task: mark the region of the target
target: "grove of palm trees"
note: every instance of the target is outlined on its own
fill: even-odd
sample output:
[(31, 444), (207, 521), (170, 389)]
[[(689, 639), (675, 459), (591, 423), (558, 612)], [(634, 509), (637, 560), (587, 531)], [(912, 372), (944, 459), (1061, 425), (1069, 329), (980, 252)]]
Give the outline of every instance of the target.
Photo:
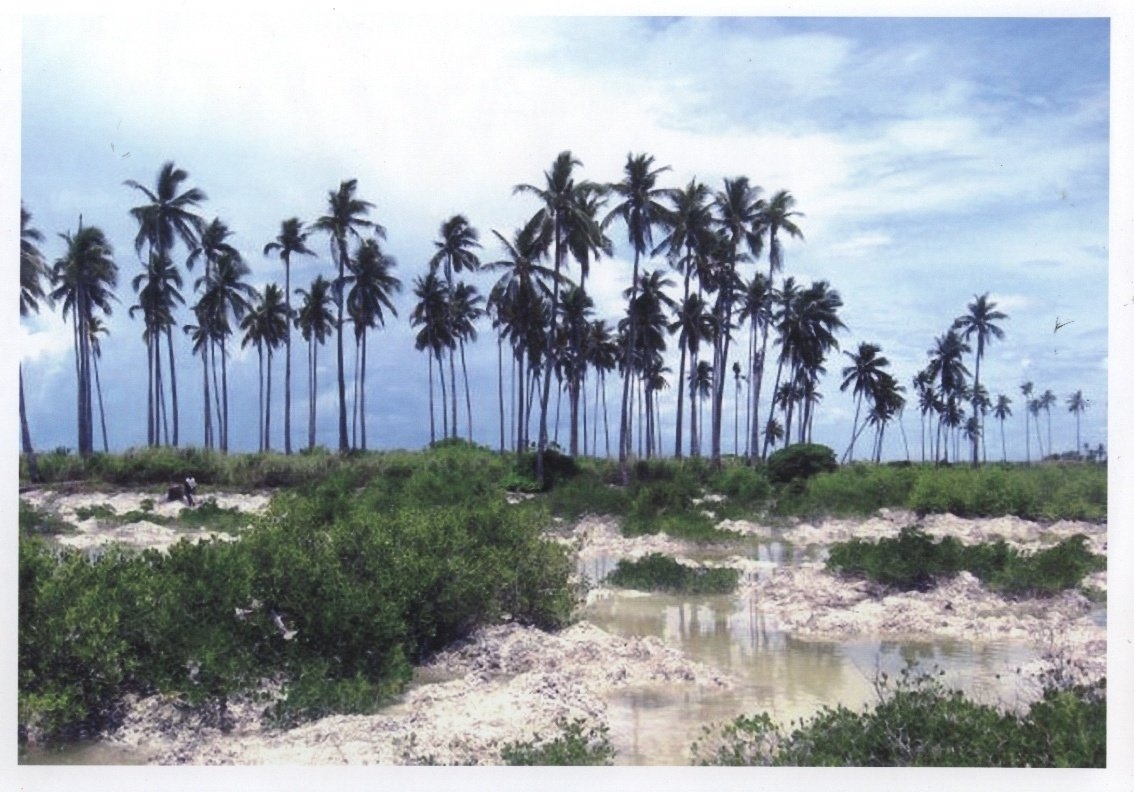
[[(326, 213), (307, 221), (289, 216), (262, 249), (283, 264), (283, 281), (252, 287), (253, 270), (272, 272), (266, 262), (248, 261), (233, 243), (237, 233), (220, 218), (207, 218), (207, 195), (171, 160), (159, 169), (153, 187), (130, 179), (123, 185), (143, 202), (123, 209), (137, 222), (133, 264), (93, 224), (60, 233), (67, 250), (51, 264), (39, 250), (45, 241), (28, 206), (21, 209), (21, 316), (48, 307), (72, 323), (77, 391), (75, 448), (82, 457), (95, 453), (93, 378), (100, 349), (133, 340), (106, 337), (106, 320), (118, 305), (126, 305), (147, 351), (146, 444), (230, 451), (230, 413), (234, 395), (247, 418), (251, 394), (229, 394), (229, 366), (235, 350), (249, 346), (256, 352), (258, 451), (309, 449), (323, 443), (342, 452), (381, 447), (385, 405), (367, 397), (374, 381), (397, 373), (368, 370), (372, 344), (392, 322), (408, 321), (428, 371), (427, 415), (430, 441), (461, 437), (506, 451), (535, 450), (537, 482), (549, 447), (574, 456), (616, 456), (625, 483), (631, 458), (706, 457), (717, 467), (727, 454), (757, 465), (778, 447), (811, 442), (831, 366), (839, 389), (853, 395), (854, 411), (840, 459), (882, 461), (886, 431), (901, 433), (900, 459), (924, 462), (988, 462), (988, 413), (1000, 422), (1001, 461), (1007, 461), (1003, 432), (1019, 386), (1028, 462), (1049, 457), (1100, 458), (1105, 448), (1080, 442), (1079, 418), (1090, 402), (1081, 391), (1065, 395), (1065, 406), (1076, 422), (1072, 446), (1069, 420), (1053, 435), (1051, 412), (1061, 397), (1026, 383), (984, 382), (981, 365), (1010, 330), (1010, 319), (986, 293), (978, 295), (927, 344), (925, 364), (908, 384), (899, 381), (884, 350), (855, 336), (842, 319), (839, 289), (825, 281), (801, 282), (789, 267), (790, 246), (804, 244), (806, 219), (789, 190), (766, 192), (746, 177), (727, 178), (716, 188), (693, 179), (683, 187), (664, 186), (668, 168), (647, 154), (628, 154), (621, 180), (603, 182), (582, 178), (583, 162), (564, 150), (536, 183), (516, 183), (517, 228), (490, 228), (493, 244), (461, 213), (441, 221), (437, 242), (422, 241), (420, 262), (397, 262), (382, 247), (388, 232), (351, 178), (326, 194)], [(634, 260), (621, 313), (598, 317), (587, 276), (613, 259), (621, 238)], [(497, 345), (496, 394), (472, 391), (466, 353), (489, 328)], [(174, 336), (183, 332), (200, 362), (201, 414), (182, 415), (188, 368), (178, 366)], [(334, 339), (335, 402), (318, 402), (319, 349)], [(331, 264), (308, 285), (291, 286), (292, 256), (317, 257), (326, 249)], [(292, 342), (297, 330), (307, 349), (307, 386), (293, 393)], [(316, 437), (319, 411), (337, 414), (337, 437)], [(306, 442), (296, 442), (293, 402), (307, 403)], [(22, 449), (34, 476), (34, 428), (21, 421)], [(916, 397), (919, 428), (916, 440), (903, 421), (908, 394)], [(412, 282), (413, 309), (400, 318), (395, 305), (404, 283)], [(500, 431), (492, 438), (487, 417), (495, 411)]]

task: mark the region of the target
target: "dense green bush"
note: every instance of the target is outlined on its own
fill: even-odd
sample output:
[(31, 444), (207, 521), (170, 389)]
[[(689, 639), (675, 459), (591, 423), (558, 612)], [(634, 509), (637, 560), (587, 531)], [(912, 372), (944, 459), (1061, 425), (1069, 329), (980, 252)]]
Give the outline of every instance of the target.
[(583, 720), (577, 719), (569, 721), (561, 717), (555, 724), (561, 733), (553, 739), (545, 740), (539, 735), (530, 741), (508, 743), (501, 750), (501, 758), (504, 764), (514, 766), (596, 766), (611, 765), (615, 751), (608, 738), (609, 729), (605, 726), (588, 726)]
[(836, 470), (838, 466), (834, 451), (826, 446), (815, 444), (797, 444), (776, 451), (768, 457), (766, 464), (769, 480), (777, 484), (787, 484), (804, 479), (808, 479), (822, 472), (828, 472)]
[(26, 531), (20, 538), (19, 719), (21, 735), (48, 738), (87, 733), (110, 722), (124, 693), (162, 691), (217, 705), (223, 721), (226, 697), (255, 686), (259, 679), (279, 675), (286, 679), (285, 697), (272, 714), (282, 724), (333, 712), (366, 712), (409, 680), (410, 665), (483, 624), (508, 619), (547, 628), (563, 626), (572, 617), (576, 593), (567, 585), (572, 569), (565, 551), (540, 535), (548, 516), (537, 507), (508, 507), (492, 483), (501, 473), (480, 449), (443, 446), (387, 476), (373, 477), (348, 467), (278, 498), (239, 542), (178, 543), (167, 553), (108, 550), (97, 556), (56, 550)]
[(692, 747), (698, 764), (886, 767), (907, 766), (936, 767), (1104, 767), (1106, 763), (1106, 713), (1105, 680), (1093, 686), (1049, 690), (1027, 712), (1017, 715), (971, 701), (959, 692), (945, 689), (929, 675), (913, 676), (906, 670), (895, 684), (883, 677), (877, 683), (881, 700), (874, 707), (858, 713), (845, 707), (826, 707), (788, 731), (776, 725), (768, 715), (743, 716), (717, 729), (708, 729), (705, 737)]
[(661, 553), (651, 553), (636, 561), (620, 560), (615, 570), (607, 576), (606, 582), (612, 585), (648, 591), (697, 594), (727, 594), (735, 590), (739, 577), (738, 570), (730, 568), (688, 567)]
[(935, 541), (918, 526), (903, 528), (896, 539), (885, 538), (873, 543), (856, 538), (830, 547), (827, 565), (832, 571), (863, 577), (894, 588), (926, 590), (943, 578), (952, 576), (963, 570), (969, 571), (991, 589), (1013, 595), (1048, 596), (1079, 585), (1086, 575), (1106, 567), (1105, 558), (1093, 555), (1087, 548), (1085, 535), (1076, 535), (1048, 548), (1024, 555), (1001, 540), (967, 547), (952, 536)]

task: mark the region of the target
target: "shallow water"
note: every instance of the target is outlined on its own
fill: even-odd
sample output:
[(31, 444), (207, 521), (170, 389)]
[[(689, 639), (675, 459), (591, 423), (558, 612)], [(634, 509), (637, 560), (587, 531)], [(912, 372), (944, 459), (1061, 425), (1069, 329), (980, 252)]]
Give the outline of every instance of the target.
[(1036, 655), (1026, 644), (1009, 642), (977, 643), (960, 641), (906, 642), (866, 639), (838, 642), (801, 640), (783, 632), (768, 630), (755, 600), (731, 597), (679, 597), (621, 592), (592, 604), (586, 618), (606, 631), (625, 636), (656, 636), (692, 658), (713, 665), (740, 681), (730, 690), (690, 690), (685, 686), (661, 686), (645, 690), (629, 690), (609, 707), (612, 734), (630, 734), (624, 744), (615, 743), (618, 764), (688, 764), (690, 745), (702, 735), (703, 724), (730, 720), (737, 715), (766, 712), (782, 725), (812, 715), (824, 705), (857, 708), (877, 699), (873, 682), (882, 671), (894, 679), (907, 664), (922, 672), (944, 672), (941, 680), (983, 702), (1011, 704), (1016, 700), (1021, 682), (1013, 671)]

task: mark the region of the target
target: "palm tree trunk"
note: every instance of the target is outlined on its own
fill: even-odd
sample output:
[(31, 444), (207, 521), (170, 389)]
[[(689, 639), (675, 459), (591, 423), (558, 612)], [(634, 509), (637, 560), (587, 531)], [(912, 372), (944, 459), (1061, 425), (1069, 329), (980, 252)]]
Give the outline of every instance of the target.
[(451, 404), (452, 428), (452, 437), (455, 438), (459, 435), (458, 426), (458, 411), (457, 382), (455, 368), (456, 345), (455, 344), (449, 348), (449, 363), (451, 390), (450, 398)]
[(220, 347), (222, 369), (225, 364), (224, 355), (224, 341), (223, 337), (211, 342), (210, 363), (212, 370), (212, 396), (215, 415), (216, 419), (214, 429), (214, 447), (223, 447), (225, 434), (225, 416), (222, 408), (221, 391), (221, 378), (218, 374), (216, 362), (218, 345)]
[(94, 372), (99, 411), (101, 431), (105, 453), (109, 453), (108, 441), (101, 385), (97, 356), (92, 358), (93, 368)]
[(284, 449), (286, 455), (292, 455), (291, 434), (291, 352), (292, 314), (290, 302), (290, 262), (288, 256), (284, 256), (285, 270), (285, 303), (287, 318), (287, 330), (285, 338), (286, 350), (285, 375), (285, 400), (284, 423)]
[(632, 361), (637, 338), (636, 306), (638, 291), (638, 279), (640, 252), (636, 246), (635, 251), (630, 299), (628, 306), (629, 323), (627, 344), (624, 354), (624, 376), (622, 400), (620, 415), (619, 456), (620, 475), (623, 486), (629, 485), (629, 474), (628, 459), (632, 444), (630, 436), (630, 426)]
[(264, 419), (264, 451), (271, 451), (271, 405), (272, 383), (272, 367), (273, 357), (271, 344), (267, 349), (267, 378)]
[(308, 344), (308, 363), (309, 367), (308, 378), (309, 393), (308, 412), (308, 448), (313, 451), (316, 444), (316, 421), (317, 367), (317, 351), (315, 333), (311, 333)]
[(147, 359), (147, 445), (151, 447), (155, 445), (156, 424), (154, 395), (156, 391), (154, 374), (153, 357), (153, 341), (152, 332), (146, 335)]
[(259, 382), (258, 399), (259, 418), (258, 425), (258, 450), (261, 454), (265, 449), (265, 439), (266, 435), (265, 422), (264, 391), (264, 361), (263, 348), (262, 344), (257, 344), (258, 360), (258, 378)]
[(472, 415), (471, 410), (471, 395), (467, 370), (464, 339), (459, 340), (460, 355), (462, 364), (462, 376), (464, 381), (465, 391), (467, 432), (468, 442), (473, 443)]
[(170, 374), (171, 395), (173, 414), (173, 435), (172, 444), (175, 449), (179, 444), (179, 411), (175, 360), (172, 337), (172, 329), (167, 327), (166, 331), (168, 346), (168, 354)]
[(41, 478), (35, 453), (33, 447), (26, 413), (24, 391), (22, 379), (22, 364), (19, 364), (19, 405), (21, 429), (21, 439), (22, 451), (27, 460), (29, 479), (33, 482), (39, 482)]
[(221, 406), (222, 410), (221, 433), (221, 449), (222, 453), (227, 454), (229, 446), (229, 418), (227, 384), (227, 363), (226, 346), (223, 335), (220, 342), (221, 356), (222, 392), (222, 401)]
[(434, 356), (431, 348), (427, 357), (428, 363), (429, 387), (429, 406), (430, 428), (430, 444), (432, 445), (436, 442), (435, 419), (435, 408), (434, 385), (433, 368)]
[(499, 450), (502, 455), (505, 451), (505, 422), (503, 368), (502, 357), (503, 336), (499, 335), (497, 340), (498, 356), (498, 387), (499, 441)]
[(337, 307), (337, 358), (338, 380), (339, 414), (339, 452), (344, 453), (349, 450), (348, 439), (343, 335), (344, 327), (343, 316), (344, 290), (343, 286), (347, 256), (345, 237), (340, 236), (338, 240), (339, 258), (338, 288), (336, 297)]
[(364, 328), (361, 340), (362, 349), (361, 356), (360, 392), (359, 396), (360, 406), (361, 450), (366, 451), (367, 447), (366, 412), (366, 386), (365, 386), (367, 362), (367, 334)]

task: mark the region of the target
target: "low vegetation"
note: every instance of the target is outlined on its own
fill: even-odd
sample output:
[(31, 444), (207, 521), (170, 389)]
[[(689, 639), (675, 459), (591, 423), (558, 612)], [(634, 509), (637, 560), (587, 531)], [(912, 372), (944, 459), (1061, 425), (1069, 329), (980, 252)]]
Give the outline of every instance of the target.
[(1106, 559), (1093, 554), (1087, 549), (1085, 536), (1078, 534), (1062, 541), (1052, 547), (1031, 553), (1022, 553), (1001, 540), (975, 545), (965, 545), (952, 536), (934, 540), (916, 525), (902, 529), (898, 537), (871, 542), (855, 539), (833, 545), (830, 549), (827, 565), (829, 569), (844, 574), (863, 577), (893, 588), (926, 590), (941, 580), (964, 570), (974, 575), (989, 589), (1019, 596), (1050, 596), (1079, 585), (1087, 574), (1106, 568)]
[(609, 730), (605, 725), (593, 726), (580, 719), (570, 720), (561, 717), (555, 724), (560, 733), (549, 740), (537, 734), (533, 740), (510, 743), (501, 748), (501, 759), (505, 765), (518, 766), (582, 766), (611, 765), (616, 752), (609, 739)]
[(615, 570), (608, 575), (605, 582), (611, 585), (647, 591), (692, 594), (728, 594), (735, 590), (739, 577), (739, 570), (727, 568), (689, 567), (661, 553), (651, 553), (636, 561), (620, 560)]
[(882, 675), (876, 682), (879, 702), (859, 713), (842, 706), (822, 708), (818, 713), (785, 729), (765, 713), (743, 716), (707, 732), (692, 749), (696, 764), (737, 766), (974, 767), (1059, 767), (1100, 768), (1106, 766), (1106, 680), (1090, 686), (1048, 687), (1040, 700), (1019, 715), (972, 701), (956, 690), (948, 690), (932, 675), (905, 672), (894, 682)]

